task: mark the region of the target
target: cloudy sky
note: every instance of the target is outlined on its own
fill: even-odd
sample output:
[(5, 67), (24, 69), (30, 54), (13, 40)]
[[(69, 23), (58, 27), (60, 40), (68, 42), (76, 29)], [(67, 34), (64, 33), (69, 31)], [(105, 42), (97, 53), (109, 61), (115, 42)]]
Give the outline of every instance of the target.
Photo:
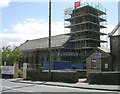
[[(0, 23), (0, 36), (1, 44), (0, 46), (9, 46), (7, 45), (15, 46), (13, 45), (18, 46), (22, 43), (23, 43), (27, 40), (35, 39), (43, 37), (47, 37), (48, 35), (48, 0), (44, 1), (46, 0), (40, 2), (40, 0), (34, 0), (34, 3), (33, 0), (26, 0), (26, 2), (24, 2), (21, 0), (0, 0), (0, 19), (2, 20)], [(71, 2), (65, 2), (69, 0), (64, 0), (61, 2), (55, 2), (55, 0), (53, 0), (52, 7), (52, 35), (64, 34), (68, 31), (65, 29), (64, 28), (64, 9), (69, 7), (73, 7), (74, 3), (73, 2), (77, 0), (71, 0)], [(108, 27), (106, 32), (108, 33), (109, 32), (115, 27), (118, 21), (118, 0), (114, 1), (114, 2), (111, 0), (104, 2), (102, 2), (98, 0), (97, 3), (101, 3), (101, 5), (107, 9), (107, 27)], [(91, 2), (93, 0), (86, 0)], [(83, 3), (84, 0), (82, 0)]]

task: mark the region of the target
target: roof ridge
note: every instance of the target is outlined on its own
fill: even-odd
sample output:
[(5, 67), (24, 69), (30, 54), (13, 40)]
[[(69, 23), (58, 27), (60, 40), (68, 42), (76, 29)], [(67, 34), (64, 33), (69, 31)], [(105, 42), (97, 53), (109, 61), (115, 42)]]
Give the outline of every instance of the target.
[(108, 36), (112, 36), (118, 29), (120, 26), (120, 21), (110, 33), (108, 33)]
[[(44, 37), (40, 38), (28, 40), (26, 41), (33, 41), (43, 39), (48, 38), (50, 37)], [(53, 38), (54, 37), (63, 36), (63, 35), (67, 36), (69, 35), (62, 34), (58, 34), (60, 35), (56, 35), (50, 36)]]
[[(41, 48), (48, 48), (48, 37), (44, 37), (44, 38), (35, 39), (26, 41), (26, 42), (19, 46), (19, 49), (24, 50), (36, 49)], [(68, 41), (70, 36), (69, 35), (62, 34), (58, 35), (52, 36), (51, 41), (51, 47), (61, 47)]]

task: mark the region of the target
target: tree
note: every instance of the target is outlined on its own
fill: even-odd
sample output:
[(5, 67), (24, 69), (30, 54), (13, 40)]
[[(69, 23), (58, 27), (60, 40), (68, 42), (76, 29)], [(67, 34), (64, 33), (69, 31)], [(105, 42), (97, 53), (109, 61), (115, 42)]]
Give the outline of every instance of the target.
[(9, 65), (16, 63), (18, 63), (21, 56), (22, 56), (22, 52), (17, 48), (16, 48), (12, 50), (10, 47), (11, 46), (6, 46), (8, 47), (3, 47), (2, 50), (2, 62), (5, 62)]
[(22, 55), (21, 51), (17, 48), (11, 51), (13, 52), (10, 54), (10, 61), (12, 61), (14, 63), (18, 63), (20, 59), (20, 58)]
[(9, 57), (11, 52), (11, 48), (10, 50), (9, 46), (5, 47), (3, 47), (2, 50), (2, 62), (8, 62), (9, 61)]

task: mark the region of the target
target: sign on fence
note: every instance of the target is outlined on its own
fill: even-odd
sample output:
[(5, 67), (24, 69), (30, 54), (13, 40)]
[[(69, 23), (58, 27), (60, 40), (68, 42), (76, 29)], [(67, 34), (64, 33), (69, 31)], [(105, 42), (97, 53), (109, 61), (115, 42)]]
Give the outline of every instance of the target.
[(9, 74), (14, 75), (14, 66), (1, 66), (1, 74)]
[(27, 67), (28, 63), (23, 63), (23, 79), (27, 79)]
[(27, 65), (29, 65), (27, 63), (23, 63), (23, 69), (27, 70), (25, 69), (27, 69)]

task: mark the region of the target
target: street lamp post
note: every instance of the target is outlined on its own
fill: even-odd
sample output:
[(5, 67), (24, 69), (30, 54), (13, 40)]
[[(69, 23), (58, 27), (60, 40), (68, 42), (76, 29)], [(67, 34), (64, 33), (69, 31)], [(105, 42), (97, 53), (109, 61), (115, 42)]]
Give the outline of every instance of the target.
[(49, 77), (51, 80), (51, 0), (49, 0)]

